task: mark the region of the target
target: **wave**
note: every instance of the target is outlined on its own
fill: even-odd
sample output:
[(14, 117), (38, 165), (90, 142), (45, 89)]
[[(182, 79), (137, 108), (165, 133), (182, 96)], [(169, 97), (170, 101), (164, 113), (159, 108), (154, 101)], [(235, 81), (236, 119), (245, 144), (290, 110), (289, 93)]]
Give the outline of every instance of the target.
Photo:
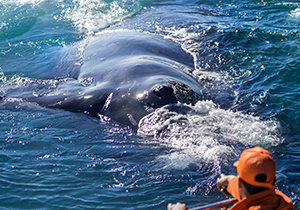
[(135, 0), (124, 1), (118, 0), (114, 1), (96, 0), (56, 0), (52, 1), (40, 0), (17, 0), (15, 1), (5, 0), (0, 2), (0, 12), (5, 12), (3, 20), (0, 24), (0, 29), (14, 28), (19, 26), (27, 30), (31, 29), (28, 23), (34, 24), (33, 19), (45, 19), (44, 25), (47, 25), (52, 22), (60, 22), (57, 26), (65, 22), (71, 23), (75, 30), (84, 35), (91, 35), (111, 25), (131, 17), (137, 13), (142, 9), (142, 2)]

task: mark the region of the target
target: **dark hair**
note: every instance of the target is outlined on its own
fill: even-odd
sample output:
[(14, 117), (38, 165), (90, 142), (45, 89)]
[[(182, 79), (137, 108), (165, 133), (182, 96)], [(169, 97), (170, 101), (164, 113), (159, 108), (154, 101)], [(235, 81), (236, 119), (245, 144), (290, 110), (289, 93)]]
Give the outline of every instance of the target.
[[(270, 188), (262, 187), (254, 186), (249, 184), (240, 178), (242, 182), (249, 194), (253, 195), (254, 194), (262, 192), (269, 189)], [(267, 178), (268, 177), (264, 174), (258, 174), (257, 176), (256, 174), (255, 181), (260, 182), (266, 182)], [(274, 182), (273, 184), (275, 184), (275, 179)]]

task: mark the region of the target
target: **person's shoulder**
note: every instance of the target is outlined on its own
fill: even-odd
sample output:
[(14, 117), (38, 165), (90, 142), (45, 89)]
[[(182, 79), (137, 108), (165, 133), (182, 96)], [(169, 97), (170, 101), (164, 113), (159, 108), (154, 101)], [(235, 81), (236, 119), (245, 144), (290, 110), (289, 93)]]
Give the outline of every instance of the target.
[(276, 189), (275, 192), (278, 197), (279, 195), (280, 200), (281, 198), (282, 209), (291, 210), (295, 209), (293, 207), (293, 205), (292, 200), (286, 195), (282, 192), (281, 191)]

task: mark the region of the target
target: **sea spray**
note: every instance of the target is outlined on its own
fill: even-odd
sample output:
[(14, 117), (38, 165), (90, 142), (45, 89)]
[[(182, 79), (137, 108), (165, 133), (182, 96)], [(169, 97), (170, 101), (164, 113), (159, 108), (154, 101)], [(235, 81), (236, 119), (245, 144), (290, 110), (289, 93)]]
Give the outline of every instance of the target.
[[(271, 146), (276, 146), (282, 143), (284, 139), (280, 136), (281, 126), (276, 120), (263, 120), (257, 117), (219, 108), (216, 104), (211, 101), (200, 101), (194, 106), (179, 104), (172, 106), (168, 105), (158, 109), (141, 119), (139, 125), (138, 134), (148, 140), (148, 143), (153, 143), (170, 148), (173, 152), (167, 155), (167, 159), (172, 158), (174, 167), (184, 167), (188, 165), (187, 162), (193, 163), (197, 162), (202, 163), (207, 163), (212, 161), (218, 163), (223, 158), (239, 153), (241, 149), (257, 145), (261, 145), (267, 148)], [(181, 160), (174, 160), (175, 156)], [(175, 166), (174, 162), (181, 165)]]

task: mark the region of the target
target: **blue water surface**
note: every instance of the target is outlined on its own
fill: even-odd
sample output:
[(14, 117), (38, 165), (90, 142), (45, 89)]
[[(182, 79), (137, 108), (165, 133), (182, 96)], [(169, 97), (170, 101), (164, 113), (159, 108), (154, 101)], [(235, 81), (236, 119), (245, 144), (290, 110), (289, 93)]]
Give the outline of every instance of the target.
[[(203, 100), (191, 107), (195, 112), (189, 115), (173, 115), (160, 108), (152, 116), (146, 116), (137, 132), (108, 120), (103, 116), (98, 118), (82, 113), (77, 113), (40, 107), (33, 103), (23, 102), (15, 98), (0, 103), (0, 209), (165, 209), (169, 202), (184, 202), (189, 207), (195, 207), (226, 198), (216, 189), (216, 180), (221, 173), (236, 174), (235, 169), (232, 165), (244, 149), (259, 145), (271, 151), (277, 163), (277, 180), (276, 187), (292, 199), (296, 209), (300, 209), (299, 199), (300, 153), (300, 58), (300, 3), (296, 1), (256, 0), (230, 1), (208, 0), (114, 0), (0, 0), (0, 98), (4, 97), (9, 89), (15, 90), (15, 95), (19, 96), (29, 90), (34, 94), (42, 87), (55, 88), (55, 79), (67, 76), (64, 71), (72, 61), (72, 54), (62, 63), (61, 54), (67, 55), (70, 45), (80, 53), (82, 42), (100, 33), (131, 30), (154, 34), (179, 43), (183, 49), (194, 57), (194, 67), (193, 74), (203, 86)], [(41, 82), (47, 80), (47, 85)]]

